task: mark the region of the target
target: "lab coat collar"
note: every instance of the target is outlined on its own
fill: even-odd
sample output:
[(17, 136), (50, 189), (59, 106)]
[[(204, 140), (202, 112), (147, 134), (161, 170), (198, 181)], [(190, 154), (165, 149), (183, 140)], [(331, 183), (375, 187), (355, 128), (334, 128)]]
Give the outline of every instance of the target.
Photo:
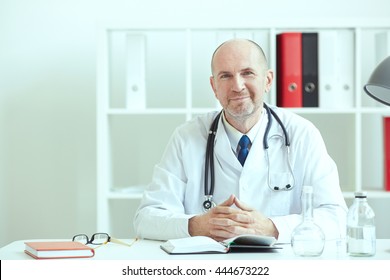
[[(231, 147), (230, 141), (227, 134), (225, 127), (222, 122), (222, 118), (219, 119), (218, 129), (216, 134), (214, 150), (216, 160), (214, 164), (219, 164), (222, 166), (229, 165), (235, 169), (241, 171), (245, 167), (249, 166), (249, 168), (258, 168), (259, 163), (261, 162), (264, 157), (263, 138), (268, 120), (267, 114), (263, 114), (263, 120), (261, 123), (256, 135), (254, 137), (252, 144), (251, 149), (246, 160), (246, 163), (243, 168), (237, 158), (237, 157)], [(253, 161), (257, 161), (257, 163), (253, 165)], [(274, 127), (275, 123), (271, 126)]]
[[(239, 131), (230, 124), (228, 123), (226, 119), (225, 114), (222, 114), (221, 119), (222, 117), (222, 123), (224, 127), (231, 145), (231, 147), (233, 151), (236, 155), (237, 157), (237, 150), (238, 144), (241, 138), (244, 134)], [(266, 111), (263, 107), (262, 110), (259, 121), (254, 125), (246, 135), (248, 136), (252, 144), (256, 137), (263, 122), (265, 117), (264, 118), (265, 112)]]

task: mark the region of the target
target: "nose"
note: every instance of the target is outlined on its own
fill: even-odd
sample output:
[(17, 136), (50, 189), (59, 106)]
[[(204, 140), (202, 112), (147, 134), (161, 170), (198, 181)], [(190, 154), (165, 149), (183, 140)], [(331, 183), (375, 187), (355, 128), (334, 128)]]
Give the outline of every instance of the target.
[(235, 75), (233, 79), (232, 78), (232, 83), (231, 87), (232, 91), (237, 92), (242, 92), (245, 87), (245, 82), (242, 76), (240, 75)]

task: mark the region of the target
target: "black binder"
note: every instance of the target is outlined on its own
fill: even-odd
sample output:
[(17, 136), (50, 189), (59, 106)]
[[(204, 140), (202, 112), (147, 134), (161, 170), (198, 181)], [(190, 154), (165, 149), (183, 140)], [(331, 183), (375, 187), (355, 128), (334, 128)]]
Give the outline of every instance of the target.
[(303, 89), (302, 96), (302, 103), (303, 107), (319, 107), (319, 92), (318, 69), (318, 33), (302, 33), (302, 84)]

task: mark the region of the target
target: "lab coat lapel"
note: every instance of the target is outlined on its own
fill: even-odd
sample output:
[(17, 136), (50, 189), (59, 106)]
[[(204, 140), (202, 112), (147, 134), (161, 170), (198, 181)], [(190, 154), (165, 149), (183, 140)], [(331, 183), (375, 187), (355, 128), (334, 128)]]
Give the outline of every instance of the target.
[(265, 131), (266, 126), (268, 122), (268, 118), (267, 114), (265, 114), (260, 127), (254, 139), (249, 153), (244, 166), (244, 169), (252, 170), (253, 169), (259, 170), (264, 167), (265, 161), (263, 142), (263, 139)]
[[(288, 161), (287, 154), (285, 148), (285, 137), (282, 129), (280, 125), (275, 118), (272, 118), (272, 124), (267, 138), (268, 140), (268, 147), (269, 145), (268, 152), (269, 162), (266, 163), (270, 173), (279, 174), (287, 172), (288, 173), (289, 171), (286, 166), (286, 162)], [(271, 167), (267, 165), (273, 165)]]
[(228, 165), (232, 168), (239, 170), (243, 169), (242, 168), (242, 167), (236, 156), (234, 152), (232, 151), (230, 142), (221, 119), (220, 118), (218, 128), (216, 136), (214, 151), (215, 155), (215, 164), (219, 164), (222, 166)]
[(221, 119), (218, 128), (215, 143), (214, 151), (216, 159), (215, 163), (223, 166), (228, 165), (233, 168), (239, 171), (243, 170), (243, 168), (247, 169), (258, 168), (262, 166), (264, 162), (263, 137), (268, 119), (265, 114), (265, 119), (263, 120), (258, 132), (253, 142), (244, 167), (242, 167), (235, 154), (232, 150), (231, 145), (223, 124)]

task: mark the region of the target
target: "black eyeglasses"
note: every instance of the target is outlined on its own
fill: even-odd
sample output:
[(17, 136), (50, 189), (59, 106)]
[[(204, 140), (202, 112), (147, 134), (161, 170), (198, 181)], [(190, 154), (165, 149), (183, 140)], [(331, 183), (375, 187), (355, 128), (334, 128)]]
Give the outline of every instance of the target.
[(79, 242), (85, 244), (85, 245), (89, 244), (96, 245), (102, 245), (106, 244), (110, 242), (127, 246), (131, 246), (138, 240), (137, 238), (130, 244), (125, 243), (120, 240), (110, 237), (109, 234), (105, 233), (96, 233), (92, 235), (90, 239), (89, 238), (86, 234), (79, 234), (74, 236), (72, 240), (73, 241)]
[(76, 241), (82, 243), (86, 245), (89, 244), (97, 245), (101, 245), (105, 243), (110, 242), (111, 237), (106, 233), (96, 233), (91, 236), (91, 240), (86, 234), (79, 234), (74, 236), (72, 240), (72, 241)]

